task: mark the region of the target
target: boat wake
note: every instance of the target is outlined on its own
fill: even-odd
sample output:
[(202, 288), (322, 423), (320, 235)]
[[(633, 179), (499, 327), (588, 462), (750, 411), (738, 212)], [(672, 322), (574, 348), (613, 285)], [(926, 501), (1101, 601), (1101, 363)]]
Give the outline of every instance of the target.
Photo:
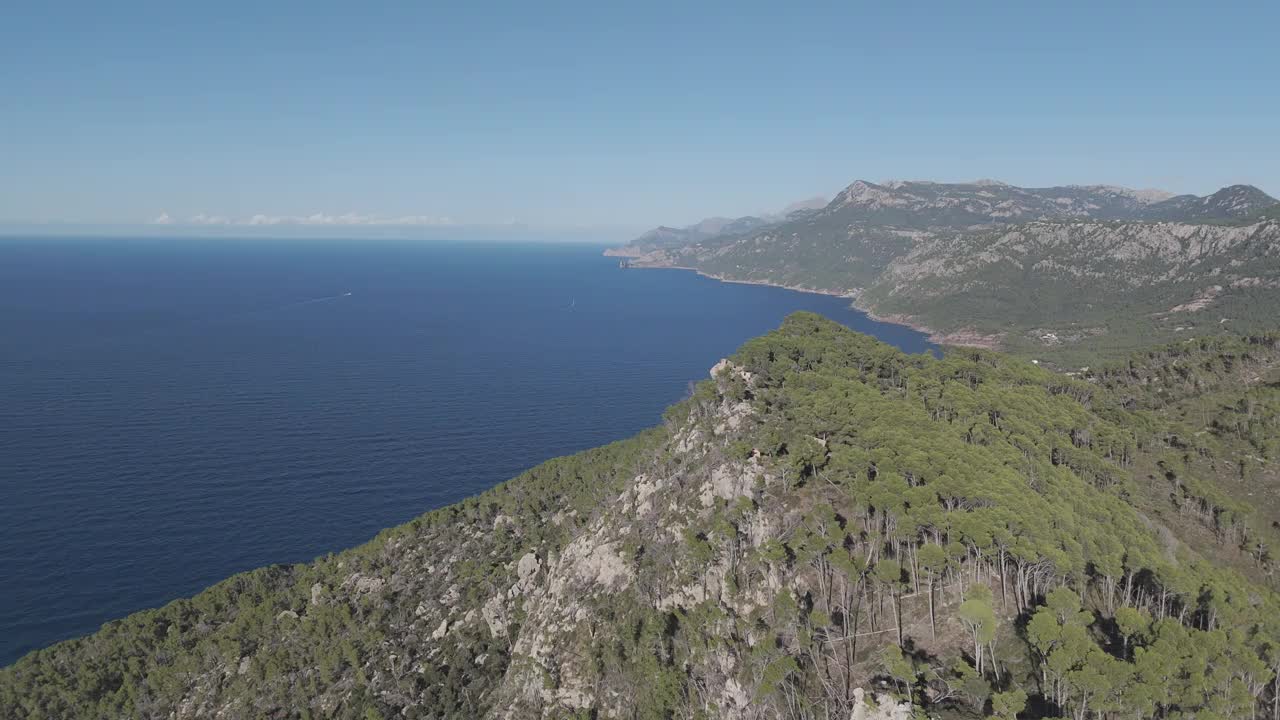
[(350, 291), (337, 295), (327, 296), (307, 299), (293, 302), (271, 309), (260, 311), (258, 312), (270, 312), (282, 310), (294, 307), (312, 304), (335, 301), (351, 295)]

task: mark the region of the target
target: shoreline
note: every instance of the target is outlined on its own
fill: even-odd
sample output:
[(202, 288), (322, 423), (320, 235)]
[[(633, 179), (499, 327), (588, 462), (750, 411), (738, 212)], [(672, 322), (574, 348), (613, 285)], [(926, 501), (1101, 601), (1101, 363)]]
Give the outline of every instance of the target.
[[(848, 299), (853, 309), (864, 314), (873, 321), (900, 325), (925, 334), (929, 341), (937, 345), (993, 350), (999, 350), (1003, 337), (984, 334), (972, 329), (962, 329), (946, 333), (934, 329), (920, 323), (910, 316), (899, 314), (880, 315), (858, 304), (856, 291), (840, 291), (787, 285), (769, 281), (736, 279), (705, 272), (696, 268), (669, 264), (663, 265), (642, 264), (629, 266), (630, 269), (669, 269), (690, 271), (702, 277), (726, 283), (765, 286), (793, 291)], [(638, 257), (633, 255), (613, 254), (606, 250), (606, 255), (612, 257)]]

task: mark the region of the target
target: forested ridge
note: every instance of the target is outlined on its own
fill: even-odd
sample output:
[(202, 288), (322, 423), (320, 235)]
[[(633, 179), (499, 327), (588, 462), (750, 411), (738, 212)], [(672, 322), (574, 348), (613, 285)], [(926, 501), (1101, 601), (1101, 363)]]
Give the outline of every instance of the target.
[(799, 313), (774, 332), (747, 343), (665, 416), (663, 425), (633, 439), (544, 464), (486, 493), (386, 532), (367, 545), (308, 564), (246, 572), (189, 599), (108, 624), (99, 633), (33, 653), (0, 672), (0, 715), (8, 717), (394, 717), (847, 718), (875, 703), (929, 717), (1280, 718), (1280, 605), (1274, 573), (1277, 439), (1280, 435), (1279, 335), (1220, 337), (1165, 345), (1073, 377), (994, 352), (973, 350), (911, 356), (814, 315)]

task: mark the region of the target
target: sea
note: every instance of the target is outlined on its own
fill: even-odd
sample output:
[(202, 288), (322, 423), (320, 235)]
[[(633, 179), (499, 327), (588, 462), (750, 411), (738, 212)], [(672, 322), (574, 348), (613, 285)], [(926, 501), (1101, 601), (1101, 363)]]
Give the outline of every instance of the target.
[(300, 562), (362, 543), (383, 529), (489, 488), (544, 460), (617, 440), (660, 422), (661, 413), (744, 341), (773, 329), (792, 311), (813, 311), (914, 353), (933, 349), (921, 332), (872, 320), (840, 298), (754, 285), (720, 283), (688, 271), (623, 269), (591, 244), (420, 241), (42, 238), (0, 237), (0, 666), (54, 642), (95, 631), (106, 621), (190, 595), (236, 572), (275, 563)]

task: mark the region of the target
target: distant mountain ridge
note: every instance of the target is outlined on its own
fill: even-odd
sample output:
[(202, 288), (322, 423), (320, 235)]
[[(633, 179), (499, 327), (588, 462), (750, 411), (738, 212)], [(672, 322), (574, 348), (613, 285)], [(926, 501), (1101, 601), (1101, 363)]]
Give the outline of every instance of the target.
[(1134, 189), (1110, 185), (1071, 185), (1042, 188), (1022, 188), (994, 180), (979, 180), (968, 183), (890, 180), (879, 184), (857, 179), (822, 206), (812, 202), (794, 204), (778, 216), (714, 217), (680, 228), (660, 226), (631, 241), (626, 247), (645, 249), (701, 242), (721, 236), (738, 235), (765, 227), (803, 221), (812, 217), (834, 217), (865, 225), (901, 225), (913, 227), (961, 227), (984, 224), (1075, 219), (1189, 222), (1245, 218), (1280, 202), (1251, 185), (1232, 185), (1208, 196), (1180, 195), (1157, 189)]
[(651, 249), (677, 246), (698, 242), (725, 234), (735, 234), (749, 232), (769, 224), (766, 220), (753, 216), (746, 216), (735, 219), (719, 217), (708, 218), (689, 226), (681, 227), (660, 226), (645, 233), (629, 243)]
[[(934, 331), (936, 340), (1044, 351), (1044, 343), (1062, 351), (1068, 337), (1104, 345), (1122, 335), (1154, 333), (1162, 339), (1209, 322), (1253, 323), (1273, 309), (1280, 315), (1280, 285), (1272, 281), (1280, 269), (1274, 262), (1280, 255), (1280, 201), (1251, 185), (1232, 185), (1204, 197), (1105, 185), (1023, 188), (992, 180), (958, 183), (858, 180), (843, 188), (824, 208), (798, 211), (780, 222), (703, 224), (678, 232), (652, 232), (608, 253), (630, 257), (632, 267), (685, 267), (719, 278), (849, 295), (865, 310)], [(1232, 310), (1227, 319), (1197, 315), (1213, 307)], [(1192, 307), (1190, 314), (1169, 314), (1177, 307)]]
[(819, 214), (828, 215), (844, 212), (859, 221), (885, 223), (903, 219), (914, 225), (929, 223), (947, 226), (1044, 220), (1084, 219), (1144, 221), (1190, 221), (1244, 218), (1280, 202), (1254, 186), (1234, 184), (1207, 196), (1179, 195), (1156, 189), (1134, 189), (1111, 185), (1071, 185), (1042, 188), (1023, 188), (992, 180), (980, 180), (969, 183), (941, 183), (929, 181), (887, 181), (881, 185), (859, 179), (841, 191)]
[(1208, 196), (1180, 195), (1150, 206), (1147, 216), (1151, 219), (1189, 222), (1238, 219), (1250, 217), (1280, 202), (1254, 186), (1248, 185), (1231, 185)]
[(681, 227), (659, 226), (644, 233), (627, 244), (628, 252), (612, 251), (606, 254), (629, 256), (664, 248), (670, 248), (700, 242), (721, 236), (734, 236), (748, 233), (761, 228), (796, 219), (826, 206), (828, 201), (823, 197), (815, 197), (791, 203), (778, 213), (734, 218), (720, 217), (710, 217), (691, 225)]
[(859, 180), (846, 187), (821, 213), (825, 215), (843, 214), (863, 223), (955, 226), (1056, 218), (1137, 219), (1155, 202), (1169, 198), (1171, 194), (1148, 190), (1139, 191), (1112, 186), (1067, 186), (1044, 188), (1021, 188), (997, 181), (983, 180), (970, 183), (940, 183), (928, 181), (890, 181), (880, 184)]

